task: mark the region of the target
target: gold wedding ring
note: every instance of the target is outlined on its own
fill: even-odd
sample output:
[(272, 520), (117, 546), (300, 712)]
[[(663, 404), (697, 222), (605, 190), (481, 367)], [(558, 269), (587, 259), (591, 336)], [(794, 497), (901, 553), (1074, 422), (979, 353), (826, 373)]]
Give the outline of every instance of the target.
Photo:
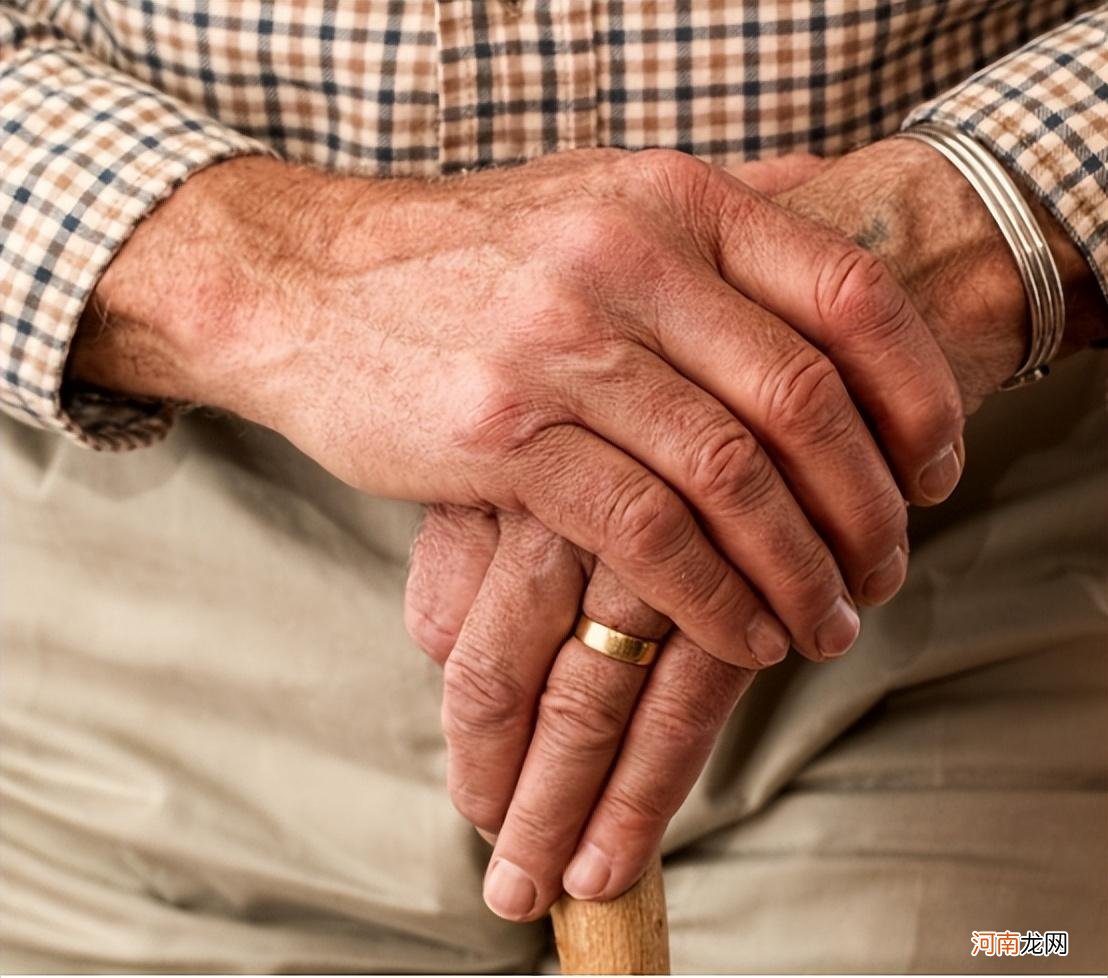
[(654, 660), (659, 647), (658, 642), (631, 636), (597, 622), (583, 614), (579, 618), (574, 634), (584, 645), (604, 655), (616, 660), (640, 666), (647, 666)]

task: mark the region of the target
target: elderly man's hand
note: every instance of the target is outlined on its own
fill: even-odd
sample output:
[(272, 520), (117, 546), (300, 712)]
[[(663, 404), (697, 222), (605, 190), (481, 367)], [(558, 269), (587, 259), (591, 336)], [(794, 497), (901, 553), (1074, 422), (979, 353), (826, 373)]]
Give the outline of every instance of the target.
[(498, 832), (485, 886), (486, 901), (495, 912), (518, 921), (542, 915), (565, 888), (584, 899), (611, 898), (639, 877), (669, 820), (693, 784), (733, 706), (756, 673), (711, 657), (678, 631), (669, 638), (657, 662), (647, 670), (600, 655), (570, 635), (579, 610), (626, 633), (662, 640), (670, 623), (628, 593), (607, 568), (529, 518), (510, 514), (491, 516), (463, 507), (430, 507), (414, 549), (407, 601), (411, 632), (444, 667), (443, 723), (448, 746), (448, 786), (457, 809), (488, 837)]
[(904, 292), (872, 254), (819, 222), (791, 213), (722, 171), (678, 153), (599, 150), (552, 156), (513, 170), (434, 182), (340, 178), (258, 157), (226, 162), (192, 177), (140, 226), (106, 272), (72, 354), (72, 376), (110, 389), (215, 405), (272, 426), (349, 484), (374, 493), (530, 514), (608, 567), (706, 651), (734, 665), (756, 667), (781, 659), (791, 641), (814, 659), (843, 653), (858, 633), (850, 593), (886, 599), (900, 583), (906, 546), (904, 497), (921, 503), (945, 498), (957, 481), (962, 405), (946, 359)]
[[(408, 593), (408, 627), (427, 651), (446, 666), (444, 723), (450, 748), (449, 781), (456, 804), (476, 825), (499, 832), (486, 883), (486, 897), (495, 911), (522, 920), (543, 913), (563, 887), (581, 898), (611, 898), (633, 883), (695, 779), (728, 714), (754, 674), (715, 661), (677, 632), (650, 673), (600, 657), (569, 635), (583, 594), (584, 613), (629, 633), (650, 637), (664, 635), (667, 622), (628, 594), (606, 568), (531, 521), (450, 507), (430, 510), (413, 553)], [(820, 168), (801, 163), (794, 177), (813, 177), (784, 199), (883, 253), (927, 318), (959, 378), (964, 401), (972, 410), (1012, 372), (1025, 345), (1025, 304), (1019, 279), (994, 224), (957, 173), (924, 146), (889, 141)], [(1071, 331), (1079, 335), (1103, 311), (1087, 267), (1058, 227), (1041, 213), (1069, 290)], [(773, 165), (742, 167), (744, 179), (774, 180)]]

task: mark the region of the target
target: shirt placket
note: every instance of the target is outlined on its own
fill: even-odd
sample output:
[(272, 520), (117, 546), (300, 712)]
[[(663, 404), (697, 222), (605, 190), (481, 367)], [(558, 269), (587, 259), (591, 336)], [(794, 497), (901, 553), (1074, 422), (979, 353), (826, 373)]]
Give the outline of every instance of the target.
[(596, 145), (597, 131), (594, 33), (591, 3), (576, 0), (436, 0), (440, 108), (439, 125), (440, 161), (444, 172), (517, 162), (555, 151)]

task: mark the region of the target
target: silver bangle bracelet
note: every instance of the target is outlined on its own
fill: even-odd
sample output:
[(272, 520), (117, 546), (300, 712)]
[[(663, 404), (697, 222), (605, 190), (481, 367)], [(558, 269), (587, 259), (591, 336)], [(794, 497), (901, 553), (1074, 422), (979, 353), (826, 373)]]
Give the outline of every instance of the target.
[(1013, 180), (994, 156), (975, 140), (956, 128), (936, 123), (919, 123), (897, 135), (925, 143), (945, 157), (966, 179), (980, 197), (1010, 247), (1027, 296), (1029, 310), (1030, 336), (1026, 357), (1013, 376), (1000, 387), (1005, 390), (1016, 388), (1045, 377), (1061, 343), (1066, 321), (1064, 292), (1058, 267), (1041, 228)]

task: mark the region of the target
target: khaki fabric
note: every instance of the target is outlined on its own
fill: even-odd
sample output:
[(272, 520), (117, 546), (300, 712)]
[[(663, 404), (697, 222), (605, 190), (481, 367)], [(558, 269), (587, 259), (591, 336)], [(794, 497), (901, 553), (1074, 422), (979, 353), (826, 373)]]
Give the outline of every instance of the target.
[[(438, 724), (439, 675), (403, 634), (401, 607), (406, 555), (418, 508), (364, 497), (335, 482), (271, 433), (231, 420), (191, 414), (160, 447), (120, 456), (94, 454), (6, 419), (0, 422), (0, 496), (3, 500), (2, 655), (0, 669), (0, 963), (2, 971), (518, 971), (550, 966), (549, 928), (504, 924), (482, 907), (479, 882), (488, 850), (449, 805)], [(1105, 505), (1108, 495), (1103, 355), (1083, 355), (1036, 388), (994, 398), (970, 424), (966, 479), (948, 505), (914, 515), (912, 564), (906, 589), (890, 606), (866, 612), (857, 650), (831, 666), (792, 661), (758, 678), (665, 842), (674, 967), (680, 971), (1104, 971), (1108, 966), (1108, 618)], [(970, 958), (973, 929), (1069, 930), (1069, 958)]]

